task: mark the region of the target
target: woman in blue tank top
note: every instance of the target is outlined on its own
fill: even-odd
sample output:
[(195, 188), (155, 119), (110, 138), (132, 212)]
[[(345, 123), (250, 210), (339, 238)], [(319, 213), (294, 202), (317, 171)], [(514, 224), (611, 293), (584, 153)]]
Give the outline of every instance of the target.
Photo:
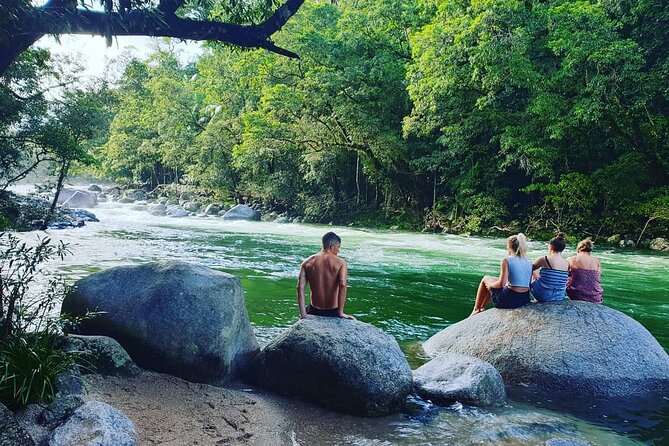
[(507, 248), (509, 255), (501, 261), (499, 277), (484, 276), (479, 286), (472, 315), (476, 314), (484, 310), (486, 306), (491, 300), (496, 308), (517, 308), (529, 303), (530, 282), (532, 274), (532, 264), (527, 258), (527, 240), (524, 234), (520, 233), (507, 238)]

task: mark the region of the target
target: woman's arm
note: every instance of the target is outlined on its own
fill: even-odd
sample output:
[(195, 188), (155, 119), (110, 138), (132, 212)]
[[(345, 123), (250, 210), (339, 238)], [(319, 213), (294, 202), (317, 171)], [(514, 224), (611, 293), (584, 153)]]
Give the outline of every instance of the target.
[(494, 282), (487, 284), (486, 285), (489, 290), (492, 289), (501, 288), (505, 286), (508, 279), (508, 264), (505, 258), (501, 260), (500, 270), (500, 274), (498, 280)]

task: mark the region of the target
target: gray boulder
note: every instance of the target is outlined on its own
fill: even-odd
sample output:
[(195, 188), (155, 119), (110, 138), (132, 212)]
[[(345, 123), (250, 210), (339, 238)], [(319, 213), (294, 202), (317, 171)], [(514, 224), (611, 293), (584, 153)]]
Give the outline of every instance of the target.
[(111, 196), (119, 196), (123, 193), (122, 192), (121, 188), (117, 186), (112, 186), (114, 187), (111, 187), (103, 189), (103, 192), (108, 195)]
[(105, 375), (126, 376), (134, 376), (139, 374), (140, 370), (120, 344), (115, 339), (105, 336), (92, 336), (70, 335), (64, 338), (61, 348), (66, 351), (78, 353), (82, 359), (85, 365), (84, 372), (88, 372), (97, 373)]
[(189, 215), (189, 212), (179, 207), (168, 208), (166, 214), (168, 217), (177, 218), (185, 217)]
[(502, 377), (492, 365), (479, 359), (455, 353), (445, 353), (439, 355), (413, 372), (414, 378), (414, 388), (419, 395), (438, 404), (451, 404), (457, 401), (466, 404), (484, 406), (503, 404), (506, 399), (506, 392)]
[(95, 192), (102, 192), (102, 190), (98, 185), (92, 184), (87, 189), (88, 191)]
[(261, 214), (257, 211), (248, 206), (244, 205), (237, 205), (233, 207), (223, 215), (223, 219), (228, 220), (246, 220), (257, 221), (261, 219)]
[(426, 353), (433, 356), (444, 352), (459, 353), (479, 358), (492, 364), (507, 382), (534, 385), (546, 391), (566, 395), (580, 395), (596, 397), (625, 397), (665, 391), (669, 386), (669, 356), (650, 333), (639, 323), (622, 313), (604, 306), (586, 302), (564, 301), (563, 302), (530, 304), (515, 310), (491, 309), (461, 321), (439, 332), (423, 344)]
[(61, 423), (75, 412), (80, 407), (86, 402), (81, 395), (71, 394), (57, 394), (55, 400), (42, 409), (40, 416), (40, 424), (53, 427), (54, 426)]
[(0, 404), (0, 446), (34, 446), (35, 444), (33, 440), (30, 436), (19, 424), (14, 417), (13, 413), (7, 408), (4, 405)]
[(124, 198), (126, 198), (130, 199), (134, 201), (145, 201), (148, 197), (148, 195), (144, 190), (140, 189), (128, 189), (124, 191)]
[(400, 410), (411, 390), (412, 384), (412, 374), (406, 359), (394, 338), (366, 323), (344, 319), (311, 316), (298, 322), (285, 331), (266, 346), (257, 358), (256, 369), (258, 383), (267, 388), (286, 395), (298, 397), (337, 411), (363, 416), (381, 416)]
[(53, 431), (46, 440), (47, 446), (139, 446), (139, 440), (133, 424), (123, 413), (106, 403), (95, 401), (89, 401), (75, 411), (65, 423)]
[(217, 215), (220, 211), (221, 210), (220, 206), (214, 204), (210, 204), (205, 208), (204, 213), (208, 215)]
[(119, 199), (116, 201), (119, 203), (127, 204), (130, 203), (134, 203), (135, 199), (128, 197), (123, 197)]
[(190, 201), (183, 203), (182, 207), (187, 211), (192, 212), (197, 212), (200, 208), (201, 207), (199, 203), (195, 201)]
[(66, 206), (72, 208), (92, 208), (96, 206), (98, 202), (96, 194), (88, 191), (74, 190), (72, 194), (70, 194), (66, 199), (62, 195), (62, 190), (59, 196), (58, 201), (62, 206)]
[(667, 252), (669, 252), (669, 242), (667, 239), (663, 238), (656, 238), (651, 241), (650, 245), (650, 249), (658, 251)]
[(170, 261), (112, 268), (77, 281), (74, 291), (63, 300), (62, 312), (81, 316), (91, 309), (106, 312), (93, 319), (84, 321), (81, 325), (80, 334), (111, 336), (121, 344), (139, 366), (161, 372), (169, 373), (192, 381), (218, 381), (232, 378), (244, 369), (250, 359), (259, 349), (250, 324), (239, 279), (231, 275), (179, 261)]

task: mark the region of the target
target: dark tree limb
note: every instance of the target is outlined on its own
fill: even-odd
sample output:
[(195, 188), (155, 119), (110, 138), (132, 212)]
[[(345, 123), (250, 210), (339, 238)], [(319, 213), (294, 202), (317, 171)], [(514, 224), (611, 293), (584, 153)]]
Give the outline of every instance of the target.
[(282, 28), (301, 6), (304, 0), (288, 0), (264, 22), (256, 25), (241, 25), (203, 20), (199, 21), (180, 18), (174, 14), (184, 0), (161, 0), (156, 9), (141, 9), (117, 12), (80, 9), (69, 9), (62, 3), (52, 0), (43, 6), (31, 8), (25, 11), (20, 20), (20, 27), (10, 31), (11, 38), (0, 44), (0, 74), (4, 72), (14, 59), (44, 35), (83, 34), (103, 36), (135, 36), (168, 37), (200, 41), (216, 41), (247, 48), (263, 48), (278, 54), (293, 58), (300, 58), (296, 53), (276, 46), (270, 37)]

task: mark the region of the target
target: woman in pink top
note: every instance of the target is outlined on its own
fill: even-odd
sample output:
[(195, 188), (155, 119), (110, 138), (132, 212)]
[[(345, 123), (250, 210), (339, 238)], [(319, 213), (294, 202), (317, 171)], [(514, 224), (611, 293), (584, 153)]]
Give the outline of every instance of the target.
[(577, 254), (567, 259), (570, 266), (570, 276), (568, 280), (566, 290), (568, 297), (572, 300), (586, 301), (596, 303), (602, 303), (603, 297), (603, 290), (601, 286), (601, 261), (596, 257), (591, 254), (593, 247), (592, 240), (586, 239), (579, 242), (577, 246)]

